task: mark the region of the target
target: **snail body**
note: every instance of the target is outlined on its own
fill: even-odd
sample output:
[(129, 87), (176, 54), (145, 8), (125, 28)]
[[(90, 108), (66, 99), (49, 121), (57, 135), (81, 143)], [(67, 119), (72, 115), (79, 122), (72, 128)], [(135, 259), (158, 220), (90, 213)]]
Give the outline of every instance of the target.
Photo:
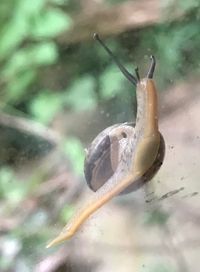
[(101, 40), (96, 33), (93, 37), (99, 41), (104, 48), (113, 59), (127, 79), (136, 87), (137, 107), (136, 122), (135, 126), (131, 123), (116, 124), (102, 131), (93, 141), (89, 147), (87, 153), (84, 167), (85, 177), (88, 185), (93, 192), (87, 202), (72, 218), (62, 231), (47, 247), (53, 246), (71, 238), (79, 229), (88, 217), (116, 195), (129, 193), (136, 190), (153, 177), (159, 169), (163, 161), (165, 152), (165, 145), (163, 137), (159, 131), (158, 126), (157, 97), (157, 91), (153, 79), (153, 75), (155, 68), (155, 59), (152, 55), (151, 65), (145, 79), (140, 80), (138, 70), (135, 70), (136, 77), (129, 73), (121, 64), (106, 45)]
[[(135, 129), (133, 123), (123, 123), (119, 124), (116, 124), (107, 128), (100, 133), (93, 141), (87, 150), (87, 154), (85, 159), (84, 168), (85, 177), (88, 185), (91, 190), (95, 192), (106, 183), (106, 182), (114, 173), (116, 171), (119, 164), (122, 153), (127, 144), (127, 138), (135, 137)], [(152, 179), (159, 169), (162, 164), (164, 156), (165, 145), (164, 140), (162, 135), (160, 133), (160, 143), (158, 152), (156, 158), (151, 167), (147, 170), (145, 174), (140, 177), (119, 194), (126, 194), (134, 191), (141, 187), (144, 183)]]

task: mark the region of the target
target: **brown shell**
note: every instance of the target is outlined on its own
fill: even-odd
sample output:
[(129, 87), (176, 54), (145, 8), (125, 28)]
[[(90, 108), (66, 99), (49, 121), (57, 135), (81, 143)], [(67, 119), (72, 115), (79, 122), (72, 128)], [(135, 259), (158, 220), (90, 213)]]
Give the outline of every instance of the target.
[[(117, 167), (120, 154), (120, 146), (123, 146), (123, 141), (126, 141), (126, 132), (130, 130), (134, 130), (132, 123), (126, 123), (122, 124), (117, 124), (107, 128), (103, 131), (94, 139), (89, 148), (87, 155), (85, 159), (84, 170), (85, 176), (87, 183), (91, 190), (96, 191), (105, 184), (105, 183), (114, 173)], [(163, 162), (164, 157), (165, 153), (165, 143), (162, 135), (160, 133), (160, 144), (157, 156), (151, 167), (149, 169), (142, 177), (137, 180), (122, 192), (121, 194), (126, 194), (132, 192), (140, 187), (146, 182), (152, 179), (159, 169)], [(116, 137), (111, 137), (109, 136), (111, 132), (113, 133), (115, 129), (120, 126), (123, 127), (124, 134), (120, 140)]]
[[(125, 139), (128, 133), (133, 130), (133, 123), (124, 123), (122, 124), (117, 124), (107, 128), (100, 133), (93, 141), (89, 147), (85, 160), (84, 166), (84, 170), (85, 176), (87, 183), (91, 190), (96, 191), (103, 186), (106, 181), (111, 177), (116, 170), (120, 154), (120, 150), (119, 148), (122, 143)], [(123, 131), (120, 141), (115, 135), (115, 129), (120, 127), (124, 130)], [(112, 133), (112, 137), (110, 136)]]

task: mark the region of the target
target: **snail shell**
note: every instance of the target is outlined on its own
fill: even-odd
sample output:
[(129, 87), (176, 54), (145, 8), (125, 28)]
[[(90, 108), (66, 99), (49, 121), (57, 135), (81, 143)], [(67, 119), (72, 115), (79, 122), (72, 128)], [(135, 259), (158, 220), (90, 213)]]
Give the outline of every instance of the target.
[[(123, 150), (126, 148), (127, 140), (128, 137), (134, 137), (135, 133), (134, 124), (132, 123), (123, 123), (121, 124), (116, 124), (107, 128), (100, 133), (93, 141), (89, 147), (85, 160), (84, 167), (84, 171), (86, 180), (88, 185), (91, 190), (96, 191), (103, 186), (106, 182), (115, 172), (119, 164)], [(154, 175), (156, 174), (163, 162), (164, 157), (165, 153), (165, 145), (164, 140), (162, 135), (160, 133), (160, 143), (157, 155), (155, 159), (152, 163), (152, 166), (147, 170), (145, 174), (135, 181), (120, 194), (126, 194), (136, 190), (140, 187), (146, 182), (153, 178)]]

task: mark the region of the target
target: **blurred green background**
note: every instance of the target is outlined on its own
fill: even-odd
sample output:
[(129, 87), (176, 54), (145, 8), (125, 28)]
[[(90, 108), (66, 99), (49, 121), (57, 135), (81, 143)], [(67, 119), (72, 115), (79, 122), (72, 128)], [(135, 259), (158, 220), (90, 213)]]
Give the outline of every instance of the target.
[[(200, 2), (183, 0), (120, 1), (108, 0), (11, 0), (0, 2), (0, 125), (1, 130), (0, 165), (0, 271), (115, 271), (110, 268), (101, 270), (101, 260), (89, 261), (75, 256), (76, 248), (80, 246), (78, 242), (67, 245), (64, 251), (56, 249), (49, 250), (45, 249), (46, 243), (57, 234), (73, 213), (85, 187), (83, 172), (84, 150), (95, 136), (104, 128), (115, 123), (134, 120), (136, 110), (135, 91), (133, 87), (121, 74), (110, 58), (92, 38), (94, 32), (98, 32), (121, 61), (132, 72), (137, 65), (142, 78), (146, 73), (150, 62), (149, 55), (156, 55), (157, 63), (155, 78), (161, 97), (165, 97), (168, 90), (178, 82), (187, 82), (193, 78), (200, 78)], [(139, 270), (125, 268), (118, 271), (142, 271), (157, 272), (180, 271), (198, 271), (185, 265), (180, 268), (181, 261), (174, 267), (158, 259), (150, 265), (144, 266)], [(147, 224), (164, 225), (170, 215), (156, 210), (148, 213)], [(173, 96), (171, 112), (165, 108), (162, 113), (163, 119), (171, 114), (176, 106)], [(87, 241), (80, 244), (87, 247)]]

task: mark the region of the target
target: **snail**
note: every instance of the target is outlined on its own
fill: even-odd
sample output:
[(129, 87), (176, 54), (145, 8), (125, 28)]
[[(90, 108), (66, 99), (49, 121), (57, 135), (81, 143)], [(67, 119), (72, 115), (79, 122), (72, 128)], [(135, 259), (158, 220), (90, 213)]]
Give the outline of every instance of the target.
[(111, 51), (95, 32), (94, 38), (101, 44), (117, 65), (126, 78), (136, 87), (137, 107), (136, 124), (130, 123), (126, 123), (116, 124), (103, 130), (92, 142), (87, 152), (84, 168), (85, 176), (88, 185), (93, 192), (87, 202), (72, 218), (57, 237), (53, 241), (49, 243), (47, 247), (59, 244), (71, 238), (80, 228), (87, 218), (116, 195), (129, 193), (138, 189), (146, 182), (150, 180), (156, 174), (163, 162), (165, 151), (165, 145), (163, 137), (159, 131), (158, 126), (157, 93), (155, 85), (153, 80), (153, 76), (156, 64), (155, 57), (151, 55), (151, 63), (146, 78), (140, 79), (138, 69), (135, 69), (135, 76), (128, 72)]

